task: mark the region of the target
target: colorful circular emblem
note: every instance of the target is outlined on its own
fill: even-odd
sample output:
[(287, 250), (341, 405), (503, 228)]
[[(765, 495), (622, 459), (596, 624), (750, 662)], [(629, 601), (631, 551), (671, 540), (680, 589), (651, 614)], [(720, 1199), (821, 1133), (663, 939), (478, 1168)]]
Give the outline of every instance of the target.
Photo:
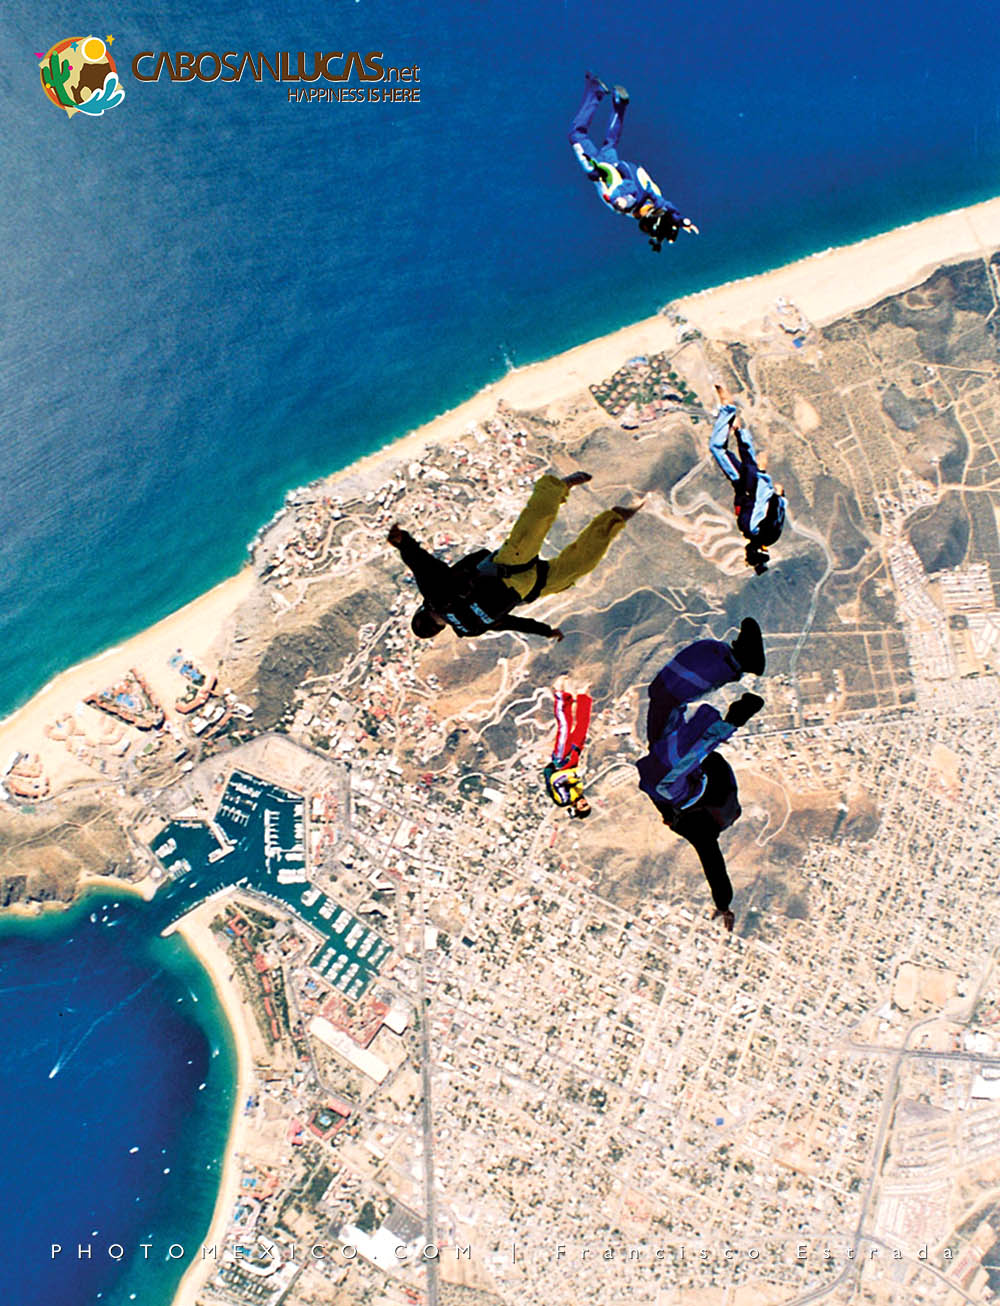
[(70, 117), (79, 111), (94, 118), (120, 104), (125, 97), (109, 47), (114, 38), (110, 35), (105, 39), (91, 35), (61, 40), (42, 58), (40, 65), (41, 82), (46, 95), (53, 104), (64, 109)]

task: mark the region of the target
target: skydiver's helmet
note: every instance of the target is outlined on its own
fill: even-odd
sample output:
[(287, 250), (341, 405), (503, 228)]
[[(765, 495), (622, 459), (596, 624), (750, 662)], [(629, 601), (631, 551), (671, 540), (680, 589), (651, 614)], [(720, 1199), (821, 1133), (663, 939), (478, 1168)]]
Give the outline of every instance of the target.
[(434, 611), (423, 604), (415, 611), (411, 620), (411, 630), (418, 639), (433, 639), (445, 628), (446, 622)]
[(649, 243), (654, 252), (659, 252), (663, 242), (673, 243), (677, 238), (681, 225), (676, 215), (670, 210), (655, 209), (651, 214), (639, 219), (639, 225), (641, 230), (650, 237)]
[(751, 540), (746, 546), (745, 555), (746, 564), (754, 569), (756, 575), (763, 575), (767, 570), (770, 559), (766, 548)]

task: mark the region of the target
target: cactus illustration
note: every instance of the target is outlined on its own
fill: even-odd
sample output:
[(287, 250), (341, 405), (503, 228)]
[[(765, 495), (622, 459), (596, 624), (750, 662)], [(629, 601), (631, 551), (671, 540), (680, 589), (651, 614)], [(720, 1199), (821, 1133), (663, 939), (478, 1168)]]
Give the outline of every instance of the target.
[(54, 51), (50, 56), (47, 70), (44, 66), (41, 73), (43, 84), (52, 91), (61, 105), (68, 108), (73, 108), (77, 107), (65, 88), (70, 74), (70, 66), (67, 60), (61, 60)]

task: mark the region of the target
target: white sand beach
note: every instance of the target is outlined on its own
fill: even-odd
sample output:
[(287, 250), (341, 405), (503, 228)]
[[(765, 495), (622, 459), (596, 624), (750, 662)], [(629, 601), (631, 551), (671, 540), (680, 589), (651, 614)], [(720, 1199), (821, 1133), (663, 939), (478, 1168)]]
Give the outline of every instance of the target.
[[(253, 1018), (242, 1003), (238, 987), (229, 979), (233, 967), (209, 926), (209, 922), (220, 911), (220, 901), (216, 898), (200, 905), (181, 920), (175, 928), (208, 972), (233, 1034), (237, 1056), (238, 1075), (233, 1120), (227, 1145), (223, 1171), (210, 1229), (203, 1241), (205, 1247), (217, 1246), (220, 1258), (223, 1238), (228, 1227), (239, 1190), (240, 1176), (238, 1161), (246, 1131), (244, 1105), (254, 1086), (254, 1062), (247, 1022)], [(198, 1256), (190, 1264), (177, 1290), (172, 1306), (194, 1306), (200, 1288), (220, 1262), (209, 1258), (202, 1260), (199, 1247)]]
[[(0, 722), (0, 758), (7, 759), (15, 750), (38, 754), (54, 795), (73, 782), (100, 780), (93, 770), (72, 756), (63, 742), (48, 737), (46, 727), (75, 713), (87, 695), (116, 682), (131, 668), (138, 669), (163, 707), (169, 711), (181, 684), (167, 661), (179, 649), (208, 671), (213, 670), (211, 650), (243, 599), (251, 592), (255, 580), (250, 566), (129, 640), (58, 675), (21, 708)], [(101, 714), (92, 709), (84, 709), (89, 717), (100, 721)]]

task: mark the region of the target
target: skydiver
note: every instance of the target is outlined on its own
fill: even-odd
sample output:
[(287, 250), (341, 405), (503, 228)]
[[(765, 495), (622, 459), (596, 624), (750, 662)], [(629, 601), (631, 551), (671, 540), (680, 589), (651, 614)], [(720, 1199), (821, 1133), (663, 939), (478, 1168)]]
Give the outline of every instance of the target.
[(554, 692), (554, 708), (557, 729), (550, 762), (543, 771), (548, 795), (556, 806), (568, 808), (570, 817), (586, 818), (591, 812), (591, 807), (585, 796), (579, 768), (582, 751), (585, 744), (591, 716), (592, 699), (585, 691), (575, 694), (557, 688)]
[(680, 230), (699, 235), (697, 227), (664, 198), (660, 189), (643, 168), (621, 159), (616, 153), (630, 96), (623, 86), (615, 86), (612, 98), (613, 112), (603, 145), (598, 149), (588, 135), (591, 121), (599, 104), (609, 92), (604, 82), (588, 71), (585, 75), (585, 95), (580, 108), (572, 122), (569, 139), (579, 164), (595, 186), (603, 201), (618, 212), (635, 218), (653, 250), (659, 252), (664, 241), (674, 243)]
[(571, 489), (593, 479), (580, 470), (564, 478), (545, 473), (535, 484), (530, 498), (503, 545), (495, 551), (480, 549), (450, 566), (421, 547), (408, 532), (395, 523), (387, 536), (414, 576), (424, 601), (412, 617), (411, 630), (420, 639), (433, 639), (449, 624), (459, 637), (476, 637), (490, 630), (518, 632), (562, 640), (564, 632), (541, 622), (511, 615), (513, 608), (565, 590), (598, 565), (612, 541), (641, 507), (617, 506), (599, 513), (570, 544), (551, 560), (543, 560), (537, 555)]
[(761, 675), (766, 663), (759, 624), (751, 618), (745, 618), (732, 645), (711, 639), (698, 640), (682, 649), (659, 673), (650, 686), (647, 720), (648, 753), (637, 762), (640, 789), (653, 801), (666, 825), (694, 846), (710, 887), (715, 907), (713, 920), (721, 918), (727, 931), (731, 932), (735, 921), (731, 908), (733, 894), (718, 836), (741, 816), (735, 776), (725, 758), (713, 751), (763, 706), (763, 698), (747, 692), (729, 706), (724, 718), (715, 708), (702, 703), (688, 719), (685, 706), (717, 688), (740, 679), (746, 673)]
[[(723, 472), (734, 485), (734, 510), (740, 531), (748, 541), (745, 553), (746, 562), (759, 575), (766, 571), (769, 561), (767, 549), (781, 536), (786, 514), (786, 502), (781, 484), (776, 484), (766, 472), (763, 456), (758, 460), (750, 431), (738, 422), (736, 407), (721, 385), (715, 385), (720, 401), (720, 406), (710, 438), (710, 451)], [(728, 442), (731, 431), (735, 438), (736, 455), (729, 449)]]

